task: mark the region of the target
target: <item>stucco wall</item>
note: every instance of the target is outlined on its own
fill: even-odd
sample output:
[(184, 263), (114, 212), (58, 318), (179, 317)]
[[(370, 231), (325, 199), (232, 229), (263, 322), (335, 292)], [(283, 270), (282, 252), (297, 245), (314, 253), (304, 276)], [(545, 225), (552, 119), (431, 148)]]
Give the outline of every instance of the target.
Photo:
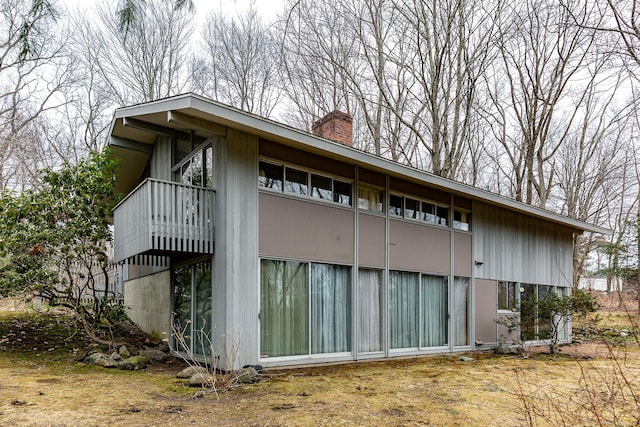
[(162, 338), (169, 337), (170, 327), (171, 294), (170, 289), (170, 272), (168, 270), (135, 279), (125, 282), (125, 305), (127, 314), (131, 320), (137, 324), (143, 331)]

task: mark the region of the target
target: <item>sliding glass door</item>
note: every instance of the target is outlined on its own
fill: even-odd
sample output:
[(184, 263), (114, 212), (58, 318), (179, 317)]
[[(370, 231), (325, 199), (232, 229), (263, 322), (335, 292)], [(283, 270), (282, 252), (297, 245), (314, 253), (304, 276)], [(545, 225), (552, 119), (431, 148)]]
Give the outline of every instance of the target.
[(174, 269), (173, 282), (173, 325), (178, 334), (173, 334), (174, 348), (178, 351), (208, 356), (212, 354), (211, 339), (212, 279), (210, 262), (201, 262)]
[(327, 264), (262, 259), (261, 263), (260, 328), (260, 351), (262, 357), (296, 356), (310, 354), (347, 352), (351, 350), (351, 271), (349, 267)]
[(421, 283), (421, 297), (423, 317), (422, 324), (422, 338), (421, 343), (422, 347), (446, 346), (448, 342), (448, 278), (441, 276), (437, 276), (423, 275)]
[(382, 317), (382, 270), (368, 269), (361, 268), (358, 273), (358, 312), (357, 316), (359, 336), (358, 349), (358, 353), (364, 353), (379, 352), (383, 350), (382, 343), (383, 320)]

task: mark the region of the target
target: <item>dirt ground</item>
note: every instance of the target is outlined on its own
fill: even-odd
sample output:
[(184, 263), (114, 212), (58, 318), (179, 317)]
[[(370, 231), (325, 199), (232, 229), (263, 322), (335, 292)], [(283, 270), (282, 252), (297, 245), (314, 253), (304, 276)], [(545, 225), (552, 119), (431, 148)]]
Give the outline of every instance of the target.
[[(530, 349), (526, 358), (519, 355), (495, 355), (490, 352), (468, 354), (474, 361), (462, 362), (459, 354), (377, 362), (352, 363), (340, 365), (267, 371), (259, 383), (235, 388), (228, 392), (200, 393), (173, 376), (186, 365), (176, 359), (138, 371), (109, 370), (73, 361), (75, 355), (93, 346), (70, 318), (60, 314), (21, 314), (22, 307), (15, 311), (11, 302), (0, 302), (11, 311), (0, 312), (0, 425), (31, 426), (197, 426), (201, 425), (292, 426), (325, 425), (526, 426), (533, 415), (537, 425), (598, 425), (596, 416), (583, 408), (580, 397), (598, 396), (602, 417), (627, 417), (629, 391), (640, 392), (640, 352), (636, 346), (617, 347), (620, 357), (613, 355), (604, 341), (594, 340), (577, 345), (563, 347), (560, 355), (545, 354), (544, 349)], [(624, 322), (625, 312), (601, 311), (602, 321)], [(602, 385), (615, 386), (620, 392), (604, 401)], [(626, 391), (617, 378), (620, 371), (637, 389)], [(562, 401), (564, 406), (556, 408), (548, 402)]]

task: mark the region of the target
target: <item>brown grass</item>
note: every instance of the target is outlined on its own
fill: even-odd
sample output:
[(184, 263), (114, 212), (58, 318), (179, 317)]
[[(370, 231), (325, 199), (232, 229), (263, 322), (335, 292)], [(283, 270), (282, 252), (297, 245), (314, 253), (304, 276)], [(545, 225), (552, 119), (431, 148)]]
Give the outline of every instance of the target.
[[(558, 390), (568, 396), (581, 388), (582, 369), (597, 372), (611, 365), (601, 346), (592, 343), (588, 346), (564, 347), (563, 352), (591, 358), (579, 364), (570, 354), (550, 355), (536, 352), (526, 359), (518, 356), (474, 353), (475, 362), (461, 362), (458, 355), (436, 356), (411, 359), (268, 371), (261, 382), (235, 389), (216, 398), (211, 394), (199, 399), (192, 399), (195, 390), (172, 376), (183, 367), (176, 362), (154, 366), (144, 371), (125, 371), (107, 370), (74, 362), (70, 353), (65, 357), (59, 352), (0, 351), (0, 425), (29, 426), (152, 426), (156, 425), (227, 426), (387, 425), (392, 426), (527, 426), (522, 400), (517, 395), (523, 391)], [(639, 352), (627, 352), (626, 365), (635, 376), (640, 370)], [(596, 425), (594, 420), (585, 417), (583, 425)], [(0, 316), (0, 323), (6, 322), (7, 316)], [(537, 425), (550, 425), (541, 420)]]

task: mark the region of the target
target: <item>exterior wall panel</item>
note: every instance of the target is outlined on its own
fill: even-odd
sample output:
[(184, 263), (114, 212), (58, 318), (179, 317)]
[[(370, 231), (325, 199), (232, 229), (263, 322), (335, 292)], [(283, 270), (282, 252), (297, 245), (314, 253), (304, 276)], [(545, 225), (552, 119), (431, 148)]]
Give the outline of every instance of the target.
[(460, 276), (471, 277), (472, 273), (472, 237), (470, 234), (455, 232), (454, 235), (454, 269), (455, 275)]
[(170, 137), (161, 135), (157, 137), (150, 163), (150, 177), (161, 180), (170, 181), (172, 180), (171, 172), (172, 166), (172, 149)]
[(389, 269), (442, 273), (450, 273), (450, 230), (442, 229), (403, 221), (391, 220), (389, 234)]
[(481, 278), (550, 285), (570, 286), (572, 278), (572, 230), (560, 226), (482, 203), (474, 202), (474, 221), (474, 259), (483, 263), (475, 267), (475, 276)]
[(358, 262), (360, 266), (384, 268), (386, 255), (385, 250), (385, 217), (363, 214), (359, 214), (358, 225), (359, 230), (358, 235)]
[(170, 270), (168, 270), (158, 273), (131, 280), (125, 282), (125, 298), (124, 303), (128, 317), (144, 331), (158, 337), (169, 337), (171, 332), (170, 321), (171, 317), (170, 313), (171, 307), (170, 274)]
[(324, 262), (345, 263), (353, 263), (354, 253), (354, 215), (352, 210), (339, 208), (312, 202), (308, 202), (274, 194), (259, 193), (259, 255), (267, 257), (282, 257)]
[(492, 280), (475, 279), (475, 328), (476, 340), (482, 341), (484, 345), (497, 343), (497, 325), (496, 321), (497, 307), (497, 282)]
[[(221, 365), (233, 370), (244, 365), (257, 363), (259, 356), (259, 284), (257, 196), (257, 184), (256, 171), (258, 159), (258, 145), (256, 137), (230, 129), (226, 138), (218, 140), (214, 147), (216, 199), (215, 208), (215, 247), (212, 266), (213, 285), (212, 292), (212, 340), (221, 359)], [(227, 361), (223, 358), (232, 353), (233, 348), (237, 348), (237, 358)]]

